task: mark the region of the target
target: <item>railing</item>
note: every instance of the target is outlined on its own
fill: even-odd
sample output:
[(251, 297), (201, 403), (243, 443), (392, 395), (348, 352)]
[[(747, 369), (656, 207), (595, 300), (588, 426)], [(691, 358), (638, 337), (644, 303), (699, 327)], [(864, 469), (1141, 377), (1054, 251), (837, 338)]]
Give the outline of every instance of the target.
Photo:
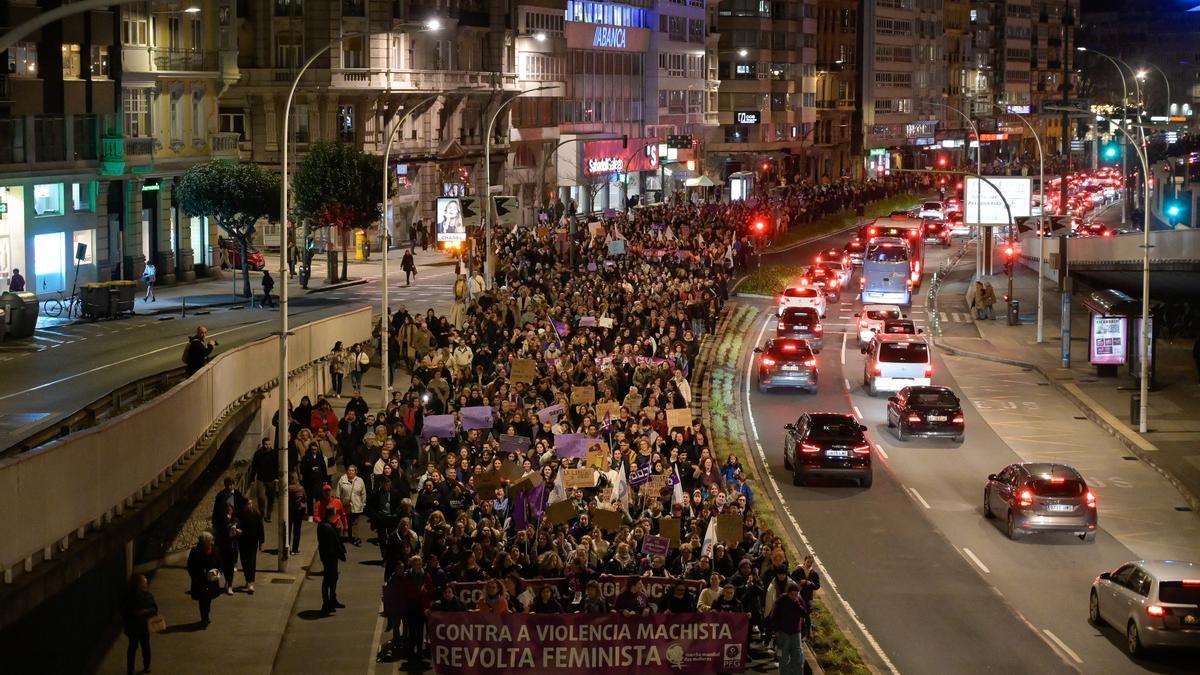
[(24, 132), (26, 120), (22, 117), (14, 117), (12, 118), (0, 118), (0, 164), (9, 164), (24, 163), (26, 158)]
[[(22, 567), (30, 570), (35, 561), (110, 521), (125, 505), (130, 504), (164, 481), (175, 467), (189, 455), (213, 424), (251, 393), (273, 385), (278, 375), (278, 338), (270, 337), (222, 353), (201, 371), (138, 408), (34, 450), (0, 460), (0, 509), (13, 524), (0, 539), (0, 568), (7, 576)], [(364, 309), (296, 327), (289, 338), (289, 368), (295, 372), (325, 357), (334, 342), (355, 343), (371, 337), (371, 309)], [(54, 508), (46, 508), (46, 498), (54, 498)]]
[(73, 146), (74, 160), (93, 161), (99, 159), (99, 121), (97, 115), (77, 115), (72, 120)]
[(151, 48), (151, 61), (156, 71), (219, 71), (217, 51), (201, 51), (158, 49)]
[(217, 132), (209, 134), (209, 145), (212, 155), (218, 157), (237, 157), (241, 135), (236, 132)]
[(420, 70), (353, 69), (331, 69), (331, 85), (358, 88), (386, 87), (403, 90), (434, 91), (465, 88), (516, 90), (518, 86), (518, 76), (513, 73), (499, 73), (484, 71)]
[(155, 138), (151, 137), (127, 137), (123, 139), (124, 153), (125, 157), (142, 156), (152, 156), (155, 148)]

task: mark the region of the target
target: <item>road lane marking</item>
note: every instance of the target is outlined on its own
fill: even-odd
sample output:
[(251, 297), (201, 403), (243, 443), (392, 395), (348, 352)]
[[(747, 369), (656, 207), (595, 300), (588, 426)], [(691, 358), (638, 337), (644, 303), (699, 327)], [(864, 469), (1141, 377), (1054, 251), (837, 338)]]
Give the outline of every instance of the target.
[(1082, 664), (1083, 660), (1068, 646), (1052, 632), (1048, 629), (1044, 629), (1043, 632), (1052, 642), (1060, 648), (1072, 659), (1078, 664)]
[[(753, 360), (749, 358), (744, 383), (744, 395), (746, 407), (746, 418), (749, 420), (758, 456), (770, 487), (788, 520), (804, 546), (813, 555), (814, 561), (825, 581), (825, 586), (832, 592), (888, 671), (896, 675), (901, 673), (888, 657), (881, 646), (849, 603), (842, 595), (832, 576), (825, 567), (788, 505), (770, 467), (765, 451), (762, 446), (754, 417), (750, 393), (750, 382), (752, 378)], [(769, 315), (764, 321), (755, 344), (761, 343), (770, 319)]]
[(858, 405), (854, 405), (852, 406), (855, 417), (857, 417), (860, 421), (864, 418), (860, 410), (857, 406)]
[(887, 454), (883, 449), (882, 445), (876, 442), (871, 441), (868, 437), (869, 442), (870, 441), (875, 452), (881, 456), (885, 460), (889, 460), (889, 456)]
[(930, 511), (931, 507), (930, 504), (925, 500), (915, 488), (909, 487), (905, 488), (910, 492), (914, 499), (926, 509)]
[(850, 384), (848, 380), (848, 378), (843, 378), (844, 390), (847, 392), (851, 391), (850, 390)]
[(848, 333), (842, 333), (842, 339), (840, 357), (840, 362), (843, 367), (846, 362), (846, 348)]
[(966, 556), (986, 574), (990, 574), (990, 570), (969, 548), (963, 547), (962, 550)]

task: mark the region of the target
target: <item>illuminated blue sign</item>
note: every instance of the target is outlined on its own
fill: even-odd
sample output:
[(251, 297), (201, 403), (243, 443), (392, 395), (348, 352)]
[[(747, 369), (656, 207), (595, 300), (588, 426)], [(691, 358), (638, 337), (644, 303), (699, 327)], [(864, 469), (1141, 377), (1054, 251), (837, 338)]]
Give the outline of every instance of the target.
[(627, 35), (625, 27), (601, 26), (596, 26), (592, 46), (596, 48), (625, 49), (627, 45)]

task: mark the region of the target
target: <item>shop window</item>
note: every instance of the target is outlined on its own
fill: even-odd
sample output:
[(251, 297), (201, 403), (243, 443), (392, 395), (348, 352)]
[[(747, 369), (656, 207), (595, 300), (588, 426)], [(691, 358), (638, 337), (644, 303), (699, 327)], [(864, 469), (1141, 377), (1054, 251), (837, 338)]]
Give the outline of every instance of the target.
[(354, 108), (352, 105), (341, 105), (338, 109), (338, 138), (343, 142), (354, 142), (355, 138), (355, 131)]
[(64, 79), (79, 79), (82, 73), (81, 54), (80, 44), (64, 44), (62, 47), (63, 69), (63, 75)]
[[(94, 260), (93, 255), (94, 254), (96, 229), (74, 230), (72, 252), (78, 262), (83, 265), (92, 264)], [(83, 256), (79, 256), (81, 243), (85, 247), (82, 252)]]
[(96, 182), (86, 182), (84, 183), (72, 183), (72, 189), (73, 211), (78, 212), (93, 212)]
[(63, 214), (63, 183), (53, 183), (51, 184), (38, 184), (34, 186), (34, 210), (36, 216), (55, 216)]
[(90, 49), (90, 60), (91, 64), (90, 69), (92, 79), (98, 79), (107, 78), (109, 74), (109, 48), (106, 46), (92, 46)]
[(38, 57), (36, 44), (29, 42), (16, 44), (8, 49), (8, 74), (19, 77), (38, 77)]

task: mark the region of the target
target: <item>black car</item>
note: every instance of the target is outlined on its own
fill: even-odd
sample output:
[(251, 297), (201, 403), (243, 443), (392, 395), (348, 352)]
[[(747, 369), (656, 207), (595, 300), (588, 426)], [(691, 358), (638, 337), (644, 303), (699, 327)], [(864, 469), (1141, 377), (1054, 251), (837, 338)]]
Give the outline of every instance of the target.
[(903, 442), (912, 436), (949, 437), (959, 444), (965, 439), (965, 421), (960, 401), (953, 391), (946, 387), (936, 386), (910, 386), (902, 389), (893, 396), (889, 397), (886, 411), (888, 427), (896, 430), (897, 439)]
[(916, 328), (914, 322), (910, 319), (891, 319), (883, 321), (882, 334), (903, 334), (912, 335), (923, 334), (922, 330)]
[(810, 307), (786, 307), (778, 318), (776, 329), (776, 338), (797, 338), (805, 340), (814, 353), (820, 353), (823, 345), (823, 326), (816, 310)]
[(816, 357), (805, 340), (790, 338), (777, 338), (768, 341), (763, 349), (757, 348), (753, 351), (759, 355), (758, 382), (758, 391), (764, 392), (777, 387), (791, 387), (804, 388), (810, 393), (816, 393), (818, 384), (818, 371)]
[(865, 251), (865, 245), (860, 239), (856, 239), (849, 242), (845, 245), (844, 250), (848, 260), (848, 264), (857, 267), (863, 265), (863, 255)]
[(925, 241), (939, 243), (946, 247), (951, 246), (951, 227), (949, 222), (939, 221), (931, 219), (926, 219), (924, 223), (924, 237)]
[(793, 424), (785, 425), (784, 453), (785, 467), (792, 471), (794, 485), (803, 485), (809, 477), (824, 476), (854, 480), (859, 486), (869, 488), (872, 483), (871, 447), (863, 432), (867, 430), (852, 415), (833, 413), (805, 413)]
[(827, 268), (814, 265), (809, 268), (805, 275), (809, 285), (813, 287), (821, 289), (825, 294), (826, 298), (834, 302), (840, 302), (841, 293), (840, 288), (841, 280), (835, 272)]

